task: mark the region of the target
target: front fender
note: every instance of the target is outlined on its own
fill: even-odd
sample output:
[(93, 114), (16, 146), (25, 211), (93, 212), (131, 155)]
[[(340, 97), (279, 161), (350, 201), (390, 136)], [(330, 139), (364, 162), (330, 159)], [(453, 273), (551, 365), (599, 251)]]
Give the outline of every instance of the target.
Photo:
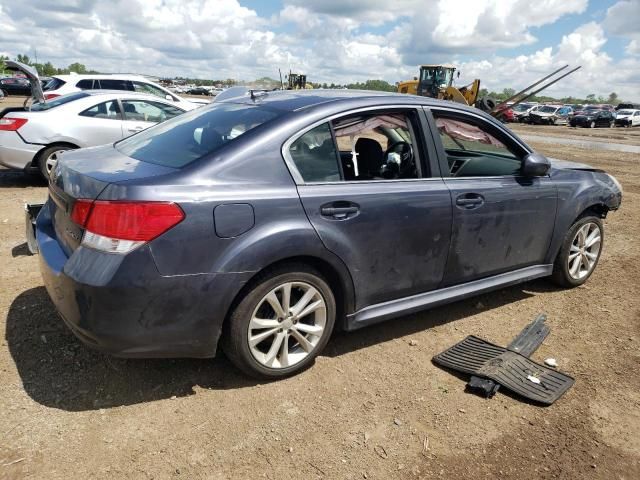
[(552, 173), (552, 178), (557, 187), (558, 195), (558, 207), (554, 230), (547, 258), (545, 263), (553, 263), (564, 240), (566, 233), (579, 216), (588, 209), (594, 207), (600, 208), (605, 207), (604, 211), (619, 209), (622, 198), (622, 192), (612, 177), (601, 171), (573, 170), (558, 170)]

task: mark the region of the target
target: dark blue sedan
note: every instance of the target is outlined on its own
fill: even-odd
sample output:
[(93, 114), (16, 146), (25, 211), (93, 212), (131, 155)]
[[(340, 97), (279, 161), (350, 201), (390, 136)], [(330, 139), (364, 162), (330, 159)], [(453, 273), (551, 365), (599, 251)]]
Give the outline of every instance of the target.
[(501, 287), (548, 276), (565, 288), (583, 284), (595, 269), (603, 247), (603, 218), (621, 205), (621, 186), (612, 176), (586, 165), (550, 160), (534, 152), (507, 128), (479, 110), (417, 96), (329, 90), (255, 93), (232, 98), (184, 114), (113, 145), (65, 153), (51, 174), (48, 200), (37, 218), (36, 231), (45, 286), (66, 324), (85, 344), (116, 355), (132, 357), (214, 357), (218, 344), (239, 368), (251, 375), (274, 378), (292, 374), (308, 366), (326, 345), (334, 328), (350, 330)]

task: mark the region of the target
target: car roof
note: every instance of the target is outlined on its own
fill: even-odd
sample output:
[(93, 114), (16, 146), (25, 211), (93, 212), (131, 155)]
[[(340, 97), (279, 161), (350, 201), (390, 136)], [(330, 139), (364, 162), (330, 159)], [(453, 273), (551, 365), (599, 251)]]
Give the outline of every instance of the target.
[(458, 103), (419, 96), (389, 92), (343, 89), (317, 89), (311, 90), (258, 91), (254, 89), (254, 99), (249, 94), (223, 100), (219, 103), (229, 103), (258, 104), (285, 111), (299, 111), (322, 105), (332, 104), (336, 105), (342, 103), (347, 104), (360, 103), (362, 107), (378, 105), (409, 105), (424, 106), (455, 107), (477, 113), (481, 110)]
[(133, 80), (144, 81), (156, 83), (140, 75), (126, 74), (62, 74), (53, 76), (51, 77), (67, 81), (75, 80), (90, 79), (112, 79)]

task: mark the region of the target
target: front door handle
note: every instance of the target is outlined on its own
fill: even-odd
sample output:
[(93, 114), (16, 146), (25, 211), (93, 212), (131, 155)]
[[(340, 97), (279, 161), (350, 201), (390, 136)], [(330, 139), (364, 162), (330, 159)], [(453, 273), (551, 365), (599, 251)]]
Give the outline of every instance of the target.
[(478, 194), (469, 193), (461, 195), (456, 198), (456, 205), (463, 208), (468, 209), (478, 208), (480, 206), (484, 203), (484, 198)]
[(143, 127), (139, 126), (140, 127), (133, 127), (128, 129), (129, 132), (139, 132), (143, 130)]
[(355, 215), (359, 212), (359, 206), (355, 204), (351, 203), (347, 204), (341, 203), (343, 204), (331, 204), (325, 205), (320, 208), (320, 212), (323, 216), (341, 220), (351, 217)]

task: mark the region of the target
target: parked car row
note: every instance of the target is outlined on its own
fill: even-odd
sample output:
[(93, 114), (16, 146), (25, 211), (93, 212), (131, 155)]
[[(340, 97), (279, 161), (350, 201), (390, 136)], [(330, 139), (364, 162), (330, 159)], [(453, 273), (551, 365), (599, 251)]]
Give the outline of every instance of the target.
[[(101, 76), (56, 76), (46, 84), (49, 88), (53, 82), (55, 89), (43, 88), (36, 71), (15, 62), (6, 63), (21, 68), (28, 76), (30, 92), (40, 100), (30, 106), (8, 108), (0, 112), (0, 165), (29, 172), (38, 171), (46, 178), (64, 151), (112, 143), (200, 106), (175, 96), (162, 96), (153, 84), (147, 84), (140, 80), (129, 78)], [(127, 82), (134, 88), (100, 89), (115, 86), (114, 82), (123, 87), (128, 87)]]

